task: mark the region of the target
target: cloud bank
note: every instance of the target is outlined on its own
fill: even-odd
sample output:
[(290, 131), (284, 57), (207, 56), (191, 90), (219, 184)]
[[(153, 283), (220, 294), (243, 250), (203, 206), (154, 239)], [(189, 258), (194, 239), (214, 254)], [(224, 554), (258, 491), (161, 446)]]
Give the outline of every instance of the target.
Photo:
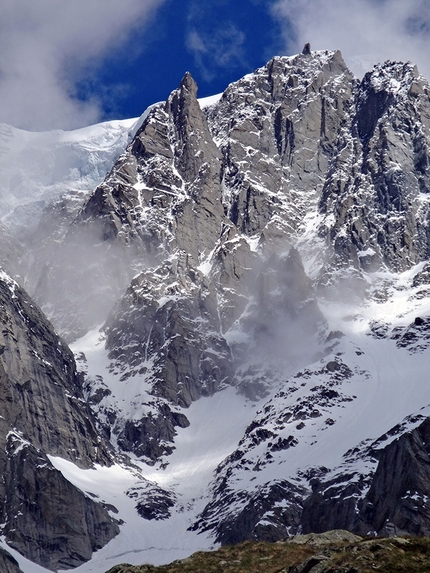
[(360, 77), (377, 63), (388, 59), (392, 60), (411, 61), (416, 64), (423, 75), (430, 80), (430, 0), (279, 0), (273, 3), (273, 11), (283, 24), (286, 52), (290, 54), (301, 51), (305, 42), (311, 42), (311, 49), (340, 49), (346, 62), (354, 73)]
[(58, 128), (69, 129), (96, 122), (102, 115), (99, 101), (78, 101), (75, 88), (92, 67), (101, 62), (104, 56), (123, 45), (133, 31), (145, 25), (154, 12), (165, 0), (6, 0), (2, 0), (0, 26), (0, 121), (19, 127), (32, 130), (44, 130)]

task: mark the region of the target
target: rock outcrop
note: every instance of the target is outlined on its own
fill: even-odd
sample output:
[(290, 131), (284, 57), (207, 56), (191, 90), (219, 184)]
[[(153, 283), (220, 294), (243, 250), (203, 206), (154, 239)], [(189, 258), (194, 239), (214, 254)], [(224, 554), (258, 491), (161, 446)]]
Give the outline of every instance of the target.
[(18, 563), (15, 558), (12, 557), (9, 552), (1, 548), (0, 549), (0, 564), (2, 572), (7, 573), (23, 573), (19, 567)]
[(17, 283), (2, 272), (0, 279), (0, 320), (2, 327), (0, 338), (0, 439), (1, 445), (0, 466), (3, 477), (0, 487), (0, 509), (3, 534), (9, 544), (30, 559), (53, 570), (60, 566), (71, 567), (76, 566), (91, 558), (92, 552), (103, 545), (118, 533), (118, 525), (105, 508), (73, 486), (51, 464), (48, 455), (64, 458), (83, 468), (90, 468), (96, 463), (109, 466), (112, 462), (109, 445), (99, 437), (90, 411), (84, 402), (80, 379), (77, 374), (73, 355), (64, 342), (56, 335), (48, 321)]

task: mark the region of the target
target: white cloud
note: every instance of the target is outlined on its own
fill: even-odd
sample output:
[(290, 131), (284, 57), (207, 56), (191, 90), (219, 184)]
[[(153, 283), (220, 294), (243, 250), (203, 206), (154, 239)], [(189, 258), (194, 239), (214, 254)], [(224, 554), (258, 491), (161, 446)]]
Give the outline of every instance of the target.
[(209, 32), (199, 31), (195, 28), (190, 29), (187, 36), (187, 48), (193, 55), (194, 59), (202, 74), (204, 79), (208, 82), (212, 81), (216, 75), (218, 69), (222, 69), (233, 68), (237, 65), (243, 64), (245, 59), (244, 47), (245, 39), (245, 34), (238, 29), (233, 23), (226, 23), (224, 22), (222, 26)]
[(143, 26), (154, 11), (164, 0), (0, 0), (1, 15), (0, 24), (0, 121), (28, 129), (71, 128), (98, 121), (101, 111), (98, 101), (79, 102), (74, 95), (76, 83), (84, 77), (86, 69), (101, 59), (111, 50), (117, 49), (138, 26)]
[(430, 79), (430, 0), (277, 0), (273, 5), (274, 14), (284, 23), (285, 45), (287, 53), (300, 52), (305, 42), (311, 42), (311, 49), (340, 49), (347, 63), (354, 73), (360, 77), (376, 63), (387, 60), (411, 61), (417, 65), (421, 73)]
[(245, 52), (246, 34), (232, 21), (231, 16), (235, 16), (235, 9), (230, 13), (230, 5), (234, 0), (189, 0), (187, 7), (187, 25), (186, 47), (193, 57), (196, 65), (199, 69), (204, 80), (209, 83), (215, 79), (220, 73), (224, 73), (226, 69), (231, 70), (246, 65), (246, 56)]

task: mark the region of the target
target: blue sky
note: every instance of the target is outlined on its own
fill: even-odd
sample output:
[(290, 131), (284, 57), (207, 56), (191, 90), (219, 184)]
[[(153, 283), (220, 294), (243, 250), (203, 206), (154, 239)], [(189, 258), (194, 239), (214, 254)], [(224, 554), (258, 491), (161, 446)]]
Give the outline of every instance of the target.
[(80, 94), (82, 98), (94, 94), (103, 97), (103, 105), (108, 116), (119, 117), (131, 117), (139, 115), (150, 104), (167, 98), (169, 94), (179, 83), (185, 72), (189, 71), (198, 83), (200, 98), (223, 91), (228, 84), (267, 62), (274, 55), (284, 51), (284, 42), (280, 22), (271, 11), (271, 3), (263, 0), (167, 0), (159, 8), (146, 25), (134, 31), (125, 45), (115, 53), (109, 55), (93, 76), (85, 79), (80, 85)]
[(359, 77), (376, 63), (385, 59), (413, 61), (426, 77), (430, 79), (430, 0), (0, 0), (0, 122), (30, 130), (71, 129), (114, 118), (137, 117), (149, 104), (165, 99), (178, 84), (185, 71), (190, 71), (198, 84), (200, 97), (223, 91), (228, 84), (267, 62), (273, 55), (291, 55), (300, 51), (305, 42), (310, 42), (313, 49), (340, 49), (350, 69)]

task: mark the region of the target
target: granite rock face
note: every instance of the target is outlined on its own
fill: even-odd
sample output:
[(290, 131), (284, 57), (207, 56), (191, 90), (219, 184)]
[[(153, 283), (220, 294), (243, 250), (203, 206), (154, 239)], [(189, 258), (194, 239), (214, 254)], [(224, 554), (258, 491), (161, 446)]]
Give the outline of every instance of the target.
[(10, 435), (7, 446), (8, 459), (4, 471), (4, 487), (6, 494), (3, 504), (3, 511), (7, 519), (3, 529), (8, 545), (18, 551), (32, 561), (52, 570), (75, 568), (91, 559), (93, 552), (101, 548), (119, 533), (118, 523), (109, 515), (107, 508), (95, 501), (75, 487), (63, 477), (62, 473), (54, 468), (46, 455), (30, 445), (22, 445), (22, 436)]
[[(3, 273), (0, 285), (2, 331), (0, 341), (0, 377), (3, 414), (0, 422), (3, 427), (1, 434), (4, 440), (9, 430), (13, 430), (27, 439), (36, 447), (75, 462), (83, 467), (91, 466), (95, 462), (105, 464), (112, 463), (108, 447), (98, 436), (89, 411), (83, 403), (83, 395), (72, 352), (55, 333), (51, 325), (33, 302), (17, 284)], [(49, 427), (45, 420), (51, 421)]]
[(375, 67), (373, 71), (366, 74), (356, 92), (353, 112), (349, 116), (345, 129), (341, 132), (325, 182), (321, 200), (322, 213), (334, 214), (335, 223), (327, 228), (329, 240), (334, 242), (335, 258), (344, 263), (353, 260), (359, 268), (377, 268), (383, 264), (395, 271), (401, 271), (428, 258), (428, 209), (425, 197), (429, 190), (428, 149), (428, 128), (430, 124), (429, 95), (429, 86), (412, 64), (387, 62)]
[(397, 427), (390, 432), (395, 439), (387, 445), (383, 446), (385, 436), (381, 438), (381, 443), (376, 443), (367, 450), (367, 455), (377, 461), (376, 466), (371, 475), (359, 477), (348, 482), (348, 476), (338, 475), (335, 480), (322, 481), (314, 486), (314, 490), (305, 502), (302, 522), (304, 532), (330, 530), (333, 523), (340, 524), (350, 531), (365, 535), (373, 534), (386, 536), (411, 534), (421, 536), (429, 536), (429, 473), (430, 469), (429, 446), (429, 435), (430, 419), (426, 418), (415, 428), (408, 432), (401, 433)]
[(17, 283), (3, 273), (0, 278), (1, 320), (2, 329), (0, 337), (0, 378), (1, 394), (0, 409), (1, 471), (3, 478), (0, 488), (0, 510), (2, 518), (2, 533), (9, 544), (28, 558), (53, 570), (59, 567), (74, 567), (90, 559), (93, 551), (101, 547), (119, 532), (118, 525), (105, 508), (73, 486), (53, 467), (47, 455), (64, 458), (83, 468), (92, 467), (94, 463), (108, 465), (112, 463), (111, 447), (99, 437), (90, 411), (84, 402), (80, 379), (77, 374), (73, 355), (64, 342), (55, 333), (48, 321)]

